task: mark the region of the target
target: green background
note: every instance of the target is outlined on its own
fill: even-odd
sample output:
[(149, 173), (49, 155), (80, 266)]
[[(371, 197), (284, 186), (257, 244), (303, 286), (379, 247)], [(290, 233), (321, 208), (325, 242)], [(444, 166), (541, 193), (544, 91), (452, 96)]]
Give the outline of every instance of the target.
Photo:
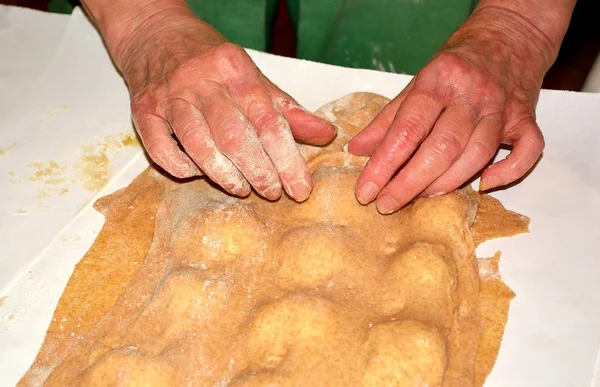
[[(476, 0), (287, 0), (291, 18), (297, 33), (297, 57), (310, 60), (349, 67), (374, 69), (391, 72), (414, 74), (426, 63), (458, 26), (466, 20), (476, 4)], [(245, 47), (262, 51), (269, 51), (273, 24), (278, 4), (278, 0), (187, 0), (197, 16), (214, 26), (230, 40)], [(70, 13), (73, 8), (73, 0), (49, 0), (49, 10), (53, 12)]]

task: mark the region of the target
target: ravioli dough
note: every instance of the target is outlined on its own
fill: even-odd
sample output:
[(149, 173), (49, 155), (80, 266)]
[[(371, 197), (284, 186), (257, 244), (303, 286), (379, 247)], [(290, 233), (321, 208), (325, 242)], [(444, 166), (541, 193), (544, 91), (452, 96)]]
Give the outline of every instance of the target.
[(150, 167), (124, 189), (98, 201), (96, 208), (105, 215), (106, 223), (92, 247), (77, 266), (59, 302), (41, 350), (19, 386), (29, 386), (481, 386), (495, 363), (513, 294), (498, 275), (498, 256), (484, 260), (475, 259), (475, 246), (486, 239), (526, 232), (530, 220), (504, 209), (496, 199), (465, 189), (432, 198), (419, 198), (398, 213), (382, 217), (373, 205), (361, 206), (354, 197), (354, 184), (366, 160), (343, 152), (341, 147), (365, 126), (389, 101), (372, 93), (355, 93), (325, 106), (315, 112), (338, 126), (338, 138), (325, 149), (301, 145), (316, 184), (310, 198), (301, 205), (285, 197), (271, 203), (253, 194), (243, 200), (228, 195), (203, 179), (177, 183)]

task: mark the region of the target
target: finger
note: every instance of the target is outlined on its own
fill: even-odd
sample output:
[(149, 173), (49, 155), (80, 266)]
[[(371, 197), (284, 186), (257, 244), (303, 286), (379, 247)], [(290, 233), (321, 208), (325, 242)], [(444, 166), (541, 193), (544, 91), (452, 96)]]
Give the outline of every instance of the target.
[(447, 102), (443, 99), (434, 98), (431, 94), (413, 89), (407, 96), (400, 107), (391, 125), (380, 145), (370, 158), (357, 181), (356, 188), (356, 196), (360, 203), (367, 204), (374, 200), (380, 191), (389, 181), (396, 172), (409, 158), (429, 133)]
[(497, 151), (501, 140), (501, 132), (503, 124), (502, 115), (499, 113), (486, 116), (482, 118), (475, 128), (462, 154), (456, 162), (441, 176), (436, 180), (423, 192), (424, 196), (436, 196), (450, 192), (458, 188), (478, 173), (493, 157)]
[(400, 171), (397, 175), (381, 192), (377, 200), (377, 210), (383, 214), (388, 214), (398, 210), (408, 203), (451, 167), (459, 158), (466, 146), (475, 126), (478, 113), (468, 104), (462, 103), (449, 106), (442, 114), (430, 134), (407, 164)]
[(133, 115), (133, 123), (141, 139), (143, 144), (151, 159), (168, 173), (178, 178), (186, 178), (203, 175), (196, 164), (180, 149), (176, 141), (172, 138), (168, 127), (168, 123), (161, 118), (157, 116), (149, 114), (140, 114), (138, 115)]
[(276, 86), (271, 81), (261, 74), (261, 79), (266, 86), (276, 105), (288, 122), (293, 136), (297, 141), (312, 145), (325, 145), (331, 142), (336, 136), (337, 130), (333, 125), (309, 112), (291, 97)]
[(515, 134), (510, 136), (506, 139), (512, 146), (512, 150), (506, 158), (486, 168), (482, 174), (479, 189), (481, 191), (487, 190), (512, 183), (526, 174), (533, 166), (540, 157), (545, 146), (544, 138), (538, 126), (533, 118), (527, 118), (516, 125), (509, 132)]
[(291, 133), (290, 126), (275, 104), (265, 87), (258, 77), (245, 77), (232, 80), (227, 88), (229, 92), (245, 114), (249, 121), (253, 125), (264, 148), (277, 170), (284, 188), (288, 195), (298, 202), (302, 202), (308, 198), (312, 189), (312, 179), (305, 161), (298, 148)]
[(348, 151), (353, 154), (359, 156), (371, 156), (379, 146), (384, 138), (400, 107), (408, 94), (413, 87), (414, 83), (414, 79), (403, 89), (401, 93), (386, 105), (367, 126), (348, 143)]
[(250, 192), (250, 186), (242, 174), (232, 162), (218, 150), (210, 132), (207, 122), (195, 106), (182, 99), (175, 99), (167, 110), (167, 117), (177, 137), (187, 153), (209, 178), (230, 193), (239, 196), (247, 196)]
[(208, 124), (216, 145), (219, 150), (230, 159), (233, 163), (260, 195), (270, 200), (277, 200), (281, 195), (281, 184), (277, 171), (262, 146), (255, 129), (242, 113), (230, 95), (223, 88), (209, 88), (205, 95), (201, 99), (201, 112)]

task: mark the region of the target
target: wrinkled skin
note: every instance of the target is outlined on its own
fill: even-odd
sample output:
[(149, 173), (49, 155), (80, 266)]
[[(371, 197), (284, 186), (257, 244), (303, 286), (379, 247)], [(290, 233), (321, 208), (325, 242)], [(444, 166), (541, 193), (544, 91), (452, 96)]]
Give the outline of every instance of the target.
[(544, 148), (544, 139), (535, 119), (535, 109), (545, 70), (542, 37), (536, 36), (534, 31), (520, 25), (521, 21), (504, 17), (495, 12), (474, 14), (453, 36), (434, 58), (420, 71), (400, 94), (358, 135), (348, 144), (348, 150), (354, 154), (371, 157), (356, 185), (357, 197), (363, 205), (376, 199), (379, 212), (386, 214), (396, 211), (418, 196), (429, 196), (443, 194), (458, 188), (483, 169), (494, 156), (501, 144), (510, 145), (512, 149), (508, 157), (486, 168), (481, 177), (480, 189), (485, 190), (508, 184), (522, 177), (536, 163)]
[(231, 194), (239, 196), (248, 196), (252, 187), (261, 195), (270, 200), (278, 199), (282, 194), (282, 188), (297, 201), (307, 200), (313, 187), (312, 178), (294, 140), (315, 145), (324, 145), (335, 137), (335, 127), (303, 109), (296, 101), (273, 84), (261, 73), (243, 48), (228, 42), (218, 32), (196, 19), (183, 17), (174, 23), (163, 22), (163, 27), (152, 33), (143, 30), (135, 36), (123, 67), (123, 72), (131, 93), (131, 107), (134, 124), (150, 157), (160, 166), (175, 177), (185, 178), (204, 174)]
[[(371, 157), (356, 184), (356, 196), (363, 205), (376, 200), (378, 210), (384, 214), (394, 213), (416, 197), (442, 194), (458, 188), (483, 169), (480, 190), (506, 185), (522, 177), (537, 161), (544, 147), (544, 140), (535, 120), (535, 108), (543, 77), (555, 58), (567, 25), (571, 0), (561, 0), (564, 9), (553, 8), (537, 19), (556, 30), (550, 40), (540, 29), (518, 13), (497, 6), (483, 7), (483, 3), (498, 3), (491, 0), (484, 0), (469, 19), (410, 83), (348, 146), (348, 152)], [(114, 16), (120, 27), (111, 29), (112, 24), (99, 21), (110, 50), (129, 87), (134, 124), (151, 158), (173, 176), (183, 178), (205, 174), (233, 195), (246, 196), (253, 187), (260, 195), (272, 200), (279, 198), (283, 190), (297, 201), (307, 200), (312, 188), (312, 179), (294, 141), (323, 146), (335, 137), (334, 127), (306, 111), (265, 77), (242, 48), (229, 42), (210, 26), (193, 16), (183, 1), (162, 1), (174, 10), (155, 12), (152, 17), (141, 17), (149, 10), (156, 9), (156, 4), (145, 6), (143, 2), (124, 3), (123, 7), (139, 7), (125, 17)], [(501, 143), (513, 148), (507, 159), (487, 167)], [(98, 5), (97, 15), (110, 9), (110, 4), (87, 0), (88, 5)], [(526, 2), (532, 15), (539, 9), (533, 2)], [(525, 3), (513, 2), (505, 3), (517, 8)]]

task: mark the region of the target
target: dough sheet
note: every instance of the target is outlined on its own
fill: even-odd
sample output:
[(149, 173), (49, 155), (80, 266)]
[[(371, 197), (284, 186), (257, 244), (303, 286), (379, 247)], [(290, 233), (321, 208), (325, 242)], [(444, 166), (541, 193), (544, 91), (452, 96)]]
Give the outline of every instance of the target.
[(96, 241), (76, 267), (59, 302), (41, 350), (19, 386), (33, 386), (481, 386), (492, 369), (499, 350), (513, 292), (503, 283), (498, 271), (499, 256), (477, 260), (474, 247), (485, 240), (527, 232), (530, 219), (507, 210), (495, 199), (466, 188), (442, 196), (418, 199), (399, 212), (385, 216), (378, 214), (374, 205), (361, 206), (354, 196), (354, 184), (366, 160), (341, 151), (344, 144), (364, 127), (389, 102), (383, 96), (357, 92), (322, 107), (316, 113), (338, 126), (338, 138), (324, 149), (301, 145), (316, 185), (309, 200), (300, 204), (285, 196), (273, 203), (252, 194), (242, 200), (228, 195), (203, 178), (177, 183), (150, 166), (126, 188), (99, 200), (95, 208), (104, 214), (106, 222)]

